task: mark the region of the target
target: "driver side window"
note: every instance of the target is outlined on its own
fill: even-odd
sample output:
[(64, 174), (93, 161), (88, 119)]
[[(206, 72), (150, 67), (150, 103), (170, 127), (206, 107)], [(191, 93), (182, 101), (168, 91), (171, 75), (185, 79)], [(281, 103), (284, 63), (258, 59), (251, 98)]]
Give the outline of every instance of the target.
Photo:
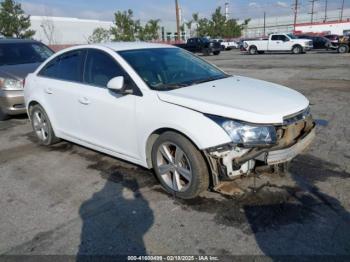
[(112, 57), (102, 51), (93, 49), (89, 49), (87, 55), (85, 64), (84, 77), (84, 82), (91, 85), (101, 87), (106, 87), (108, 82), (113, 78), (118, 76), (122, 76), (126, 77), (124, 70), (116, 63)]

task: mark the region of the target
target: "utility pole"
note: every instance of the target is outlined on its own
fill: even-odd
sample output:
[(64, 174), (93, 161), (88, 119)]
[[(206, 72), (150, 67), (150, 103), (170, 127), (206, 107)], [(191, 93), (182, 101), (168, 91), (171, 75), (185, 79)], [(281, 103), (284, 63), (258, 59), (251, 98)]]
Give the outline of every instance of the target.
[(178, 0), (175, 0), (176, 12), (176, 18), (177, 34), (177, 40), (181, 39), (180, 38), (180, 18), (179, 9)]
[(264, 21), (263, 34), (264, 38), (266, 35), (266, 13), (264, 10)]
[(327, 18), (328, 4), (328, 0), (325, 0), (325, 11), (324, 22), (327, 22)]
[(295, 0), (294, 9), (294, 34), (296, 30), (297, 17), (298, 13), (298, 0)]
[(340, 17), (340, 21), (342, 21), (343, 17), (344, 5), (344, 1), (346, 0), (343, 0), (342, 3)]
[(311, 12), (308, 14), (311, 14), (311, 24), (313, 24), (313, 20), (315, 12), (314, 11), (314, 6), (316, 1), (319, 1), (317, 0), (310, 0), (311, 4)]
[(225, 17), (227, 21), (229, 18), (229, 3), (227, 2), (225, 2)]

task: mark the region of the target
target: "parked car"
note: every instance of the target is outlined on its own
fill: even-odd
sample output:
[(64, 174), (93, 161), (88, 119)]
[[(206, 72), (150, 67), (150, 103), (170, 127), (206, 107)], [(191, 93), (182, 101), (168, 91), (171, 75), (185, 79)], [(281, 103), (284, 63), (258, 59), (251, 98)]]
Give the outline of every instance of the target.
[(324, 37), (320, 36), (302, 35), (298, 35), (297, 38), (305, 39), (309, 39), (313, 41), (313, 49), (335, 49), (338, 47), (334, 46), (333, 46), (332, 42), (328, 39)]
[(211, 55), (209, 54), (219, 55), (221, 50), (221, 44), (217, 42), (212, 41), (207, 38), (203, 37), (196, 37), (194, 38), (190, 38), (188, 39), (186, 44), (178, 44), (174, 45), (176, 46), (194, 53), (201, 53), (205, 55)]
[(202, 59), (182, 49), (168, 45), (145, 43), (111, 43), (109, 44), (76, 46), (57, 53), (26, 78), (24, 91), (26, 106), (34, 130), (39, 142), (44, 145), (50, 145), (58, 142), (60, 138), (82, 145), (154, 170), (160, 182), (166, 190), (180, 198), (192, 198), (211, 187), (218, 191), (223, 181), (232, 180), (244, 174), (250, 174), (257, 168), (265, 167), (277, 170), (305, 149), (311, 142), (315, 135), (314, 123), (309, 108), (309, 101), (300, 93), (282, 86), (245, 77), (229, 75)]
[(266, 52), (291, 52), (294, 54), (299, 54), (303, 53), (312, 49), (313, 45), (312, 41), (308, 39), (297, 39), (294, 35), (290, 34), (271, 34), (267, 40), (260, 40), (244, 41), (244, 50), (249, 52), (251, 55), (258, 54)]
[(341, 36), (339, 39), (339, 45), (337, 51), (340, 53), (348, 53), (350, 50), (350, 36)]
[(221, 39), (212, 39), (212, 41), (220, 43), (222, 50), (229, 50), (238, 48), (238, 43), (232, 40), (232, 41), (225, 40)]
[(32, 72), (44, 61), (53, 54), (52, 50), (43, 44), (39, 42), (31, 40), (11, 39), (0, 39), (0, 120), (4, 120), (10, 115), (22, 114), (26, 113), (24, 102), (23, 89), (23, 81), (27, 74)]
[(339, 35), (333, 34), (329, 34), (331, 35), (325, 35), (324, 37), (330, 40), (333, 46), (334, 46), (338, 47), (339, 43)]

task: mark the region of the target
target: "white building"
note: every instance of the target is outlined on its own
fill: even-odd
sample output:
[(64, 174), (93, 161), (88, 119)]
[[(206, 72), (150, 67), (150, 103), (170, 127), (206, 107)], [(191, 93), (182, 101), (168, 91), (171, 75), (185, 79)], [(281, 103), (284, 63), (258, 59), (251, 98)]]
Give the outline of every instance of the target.
[[(346, 23), (339, 23), (340, 14), (340, 10), (332, 10), (328, 11), (327, 16), (327, 21), (324, 21), (324, 14), (320, 12), (314, 14), (313, 20), (313, 24), (311, 26), (311, 18), (310, 14), (302, 13), (298, 14), (297, 22), (296, 31), (309, 32), (319, 33), (326, 32), (333, 34), (337, 34), (341, 35), (347, 32), (350, 28), (350, 9), (344, 9), (343, 16), (343, 21)], [(266, 13), (265, 28), (265, 35), (272, 33), (293, 32), (294, 28), (294, 16), (291, 9), (291, 14), (287, 16), (270, 17)], [(256, 37), (264, 35), (264, 18), (257, 18), (251, 20), (248, 25), (248, 26), (244, 31), (244, 37)], [(334, 22), (327, 22), (332, 20)]]
[(77, 44), (82, 44), (87, 43), (88, 38), (92, 34), (94, 29), (98, 27), (109, 29), (113, 24), (112, 22), (104, 21), (83, 19), (64, 17), (57, 17), (35, 16), (31, 16), (31, 29), (36, 31), (34, 38), (41, 41), (46, 44), (62, 44), (66, 45)]
[[(34, 38), (48, 44), (66, 45), (87, 43), (89, 37), (95, 28), (100, 27), (107, 29), (114, 25), (112, 21), (106, 21), (61, 17), (31, 16), (31, 29), (36, 31)], [(297, 24), (296, 31), (322, 33), (324, 32), (341, 35), (350, 32), (350, 9), (344, 9), (343, 18), (343, 22), (339, 22), (339, 10), (328, 11), (328, 21), (337, 21), (335, 22), (324, 22), (324, 16), (321, 12), (314, 15), (314, 24), (310, 24), (310, 14), (299, 14)], [(291, 14), (287, 16), (272, 17), (266, 16), (265, 25), (265, 34), (283, 32), (291, 32), (294, 30), (293, 21), (294, 17), (291, 10)], [(244, 37), (254, 37), (263, 36), (264, 32), (264, 22), (263, 18), (256, 18), (251, 20), (247, 27), (243, 33)], [(167, 39), (167, 33), (172, 32), (169, 36), (169, 40), (174, 38), (176, 24), (171, 22), (164, 21), (160, 23), (164, 30), (164, 38)]]

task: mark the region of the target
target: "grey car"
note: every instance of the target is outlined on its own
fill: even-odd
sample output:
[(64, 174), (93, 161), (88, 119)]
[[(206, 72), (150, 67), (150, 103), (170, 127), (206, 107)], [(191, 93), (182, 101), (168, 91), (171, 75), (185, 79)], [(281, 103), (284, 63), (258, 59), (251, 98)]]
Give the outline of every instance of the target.
[(22, 114), (26, 113), (23, 94), (23, 81), (28, 74), (34, 72), (37, 67), (44, 61), (53, 54), (52, 50), (40, 42), (32, 40), (12, 39), (0, 39), (0, 120), (3, 120), (7, 118), (11, 115)]

